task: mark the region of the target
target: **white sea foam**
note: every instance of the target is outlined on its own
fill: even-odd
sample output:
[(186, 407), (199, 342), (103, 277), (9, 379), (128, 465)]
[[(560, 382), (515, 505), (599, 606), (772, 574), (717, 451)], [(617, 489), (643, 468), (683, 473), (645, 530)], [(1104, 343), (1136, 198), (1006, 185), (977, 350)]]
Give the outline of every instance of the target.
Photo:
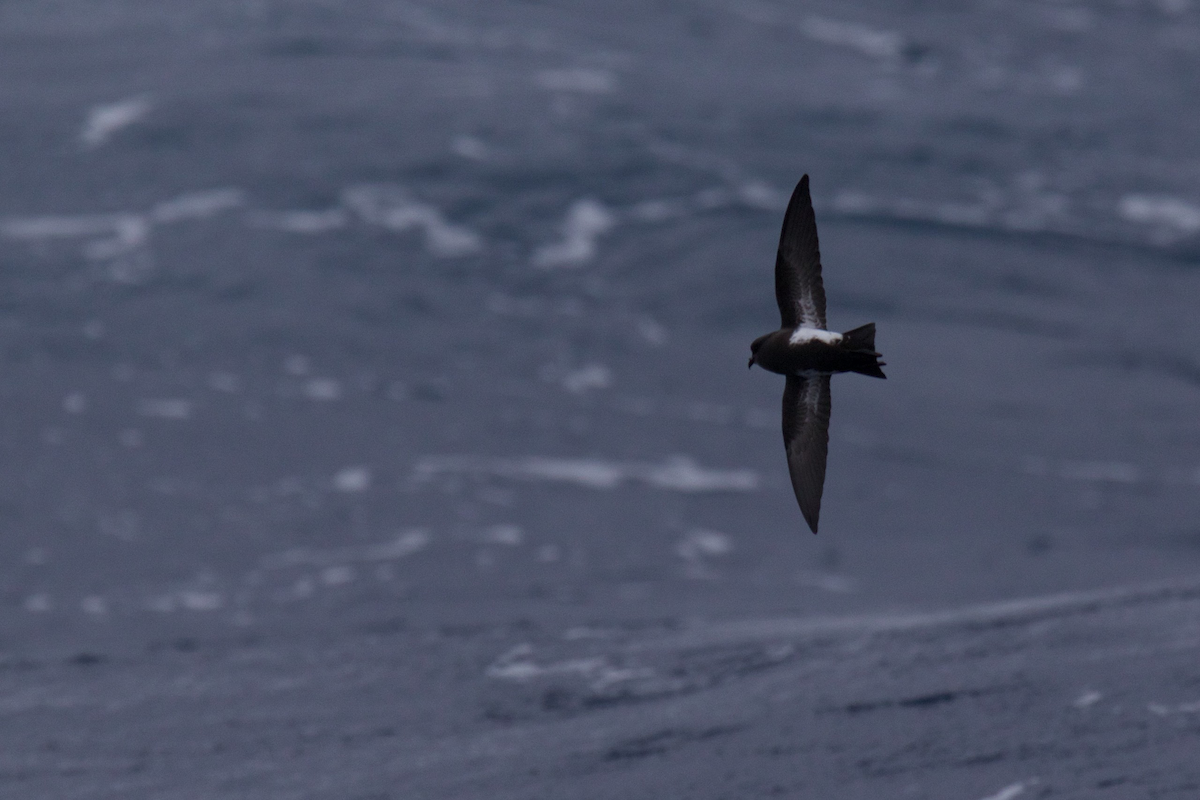
[(847, 594), (855, 592), (855, 582), (850, 577), (834, 574), (804, 571), (797, 574), (795, 580), (801, 586), (816, 588), (835, 594)]
[(687, 560), (693, 560), (705, 557), (723, 556), (732, 551), (733, 547), (732, 539), (726, 534), (711, 530), (697, 529), (688, 532), (676, 545), (676, 554)]
[(321, 549), (315, 548), (297, 548), (264, 556), (260, 564), (266, 569), (281, 569), (299, 566), (315, 566), (319, 567), (336, 566), (351, 563), (366, 563), (398, 560), (414, 554), (426, 548), (433, 539), (428, 531), (419, 528), (406, 531), (389, 541), (368, 545)]
[(776, 189), (763, 181), (751, 180), (738, 185), (738, 193), (741, 200), (748, 206), (768, 211), (779, 211), (786, 208), (789, 198), (788, 194)]
[(67, 394), (63, 401), (63, 408), (67, 413), (74, 414), (80, 414), (87, 410), (87, 396), (83, 393), (78, 391), (74, 391)]
[(343, 195), (343, 203), (365, 222), (398, 232), (420, 229), (424, 232), (427, 249), (435, 256), (448, 258), (466, 256), (480, 251), (483, 247), (479, 236), (468, 228), (449, 223), (436, 207), (415, 200), (401, 187), (389, 185), (359, 185), (347, 189)]
[(812, 16), (803, 21), (802, 30), (811, 39), (826, 44), (850, 48), (870, 57), (881, 59), (894, 59), (902, 53), (905, 41), (901, 34), (891, 31), (876, 30), (860, 24), (821, 17)]
[(86, 149), (94, 149), (106, 143), (116, 132), (141, 120), (148, 114), (152, 107), (149, 97), (143, 95), (128, 98), (112, 103), (97, 105), (90, 109), (84, 125), (80, 133), (80, 143)]
[(628, 210), (629, 217), (640, 222), (655, 223), (678, 218), (686, 215), (688, 211), (684, 204), (680, 202), (661, 199), (651, 199), (638, 202)]
[(336, 473), (333, 479), (333, 487), (338, 491), (346, 493), (359, 493), (369, 489), (372, 481), (371, 469), (365, 466), (345, 467)]
[(1031, 782), (1021, 781), (1012, 784), (1003, 788), (997, 792), (982, 799), (983, 800), (1012, 800), (1025, 792)]
[(214, 590), (200, 589), (193, 589), (181, 590), (177, 596), (181, 606), (187, 610), (201, 612), (217, 611), (224, 606), (225, 600), (223, 593)]
[(612, 373), (606, 366), (597, 364), (589, 364), (566, 373), (562, 378), (561, 383), (566, 390), (574, 394), (582, 394), (590, 390), (608, 388), (612, 383)]
[(311, 369), (311, 364), (310, 360), (307, 356), (300, 354), (293, 354), (285, 357), (283, 367), (288, 374), (299, 377), (308, 375)]
[(1149, 703), (1147, 707), (1150, 712), (1160, 716), (1166, 716), (1174, 714), (1185, 714), (1200, 713), (1200, 701), (1169, 705), (1156, 702)]
[(201, 220), (210, 218), (226, 211), (241, 207), (245, 202), (244, 192), (236, 188), (222, 188), (188, 193), (157, 204), (151, 209), (149, 216), (155, 223), (171, 223), (186, 220)]
[(553, 91), (589, 94), (606, 94), (616, 90), (616, 78), (610, 71), (600, 69), (578, 68), (544, 70), (536, 74), (536, 82), (542, 87)]
[(458, 135), (453, 138), (450, 146), (453, 153), (467, 159), (475, 161), (485, 161), (491, 156), (491, 150), (483, 141), (475, 137), (467, 135)]
[(256, 211), (247, 215), (247, 221), (253, 226), (280, 230), (291, 233), (313, 235), (325, 233), (346, 227), (350, 217), (342, 207), (324, 210)]
[(613, 489), (626, 482), (639, 482), (656, 488), (687, 493), (731, 491), (755, 491), (759, 485), (758, 473), (748, 469), (705, 469), (686, 457), (674, 457), (660, 464), (610, 462), (599, 459), (569, 459), (537, 456), (521, 458), (488, 458), (468, 456), (433, 456), (420, 459), (414, 467), (414, 478), (421, 483), (441, 474), (481, 474), (514, 479), (570, 483), (587, 488), (601, 490)]
[(687, 577), (695, 579), (710, 579), (718, 576), (710, 567), (706, 560), (725, 556), (733, 550), (732, 539), (726, 534), (712, 530), (696, 529), (689, 532), (676, 543), (675, 552), (684, 562), (684, 572)]
[(668, 332), (666, 328), (655, 320), (647, 317), (638, 320), (636, 324), (636, 330), (643, 340), (652, 346), (659, 347), (665, 344), (668, 338)]
[(520, 526), (513, 524), (497, 524), (484, 529), (479, 536), (480, 542), (515, 547), (521, 545), (524, 540), (524, 531)]
[(208, 388), (226, 393), (236, 393), (240, 391), (241, 387), (241, 382), (238, 376), (232, 373), (221, 371), (215, 371), (209, 374), (207, 381)]
[(313, 377), (305, 382), (303, 389), (304, 396), (311, 400), (322, 402), (330, 402), (339, 400), (342, 395), (342, 385), (337, 379), (325, 377)]
[(331, 565), (321, 570), (320, 577), (322, 583), (327, 586), (332, 587), (344, 585), (353, 582), (357, 577), (357, 573), (354, 568), (348, 565)]
[(27, 612), (42, 613), (53, 610), (54, 606), (52, 597), (48, 594), (43, 592), (30, 595), (24, 601), (23, 606)]
[(596, 255), (598, 238), (615, 226), (615, 217), (602, 203), (590, 198), (585, 198), (576, 201), (569, 209), (562, 227), (563, 237), (559, 242), (543, 245), (533, 253), (533, 265), (542, 268), (569, 267), (579, 266), (593, 259)]
[(109, 608), (108, 603), (104, 597), (99, 595), (92, 595), (83, 598), (80, 603), (80, 607), (83, 612), (92, 616), (102, 616), (108, 613)]
[(8, 218), (0, 223), (0, 233), (8, 238), (30, 241), (64, 238), (93, 238), (84, 245), (83, 253), (89, 260), (110, 261), (108, 276), (120, 283), (139, 283), (152, 269), (152, 260), (146, 247), (151, 229), (150, 223), (144, 215), (133, 213), (118, 213)]
[(58, 238), (75, 238), (115, 234), (121, 219), (127, 215), (115, 214), (85, 214), (81, 215), (23, 217), (9, 218), (0, 223), (0, 231), (5, 237), (13, 239), (35, 241)]
[(490, 678), (525, 683), (539, 678), (574, 675), (588, 681), (592, 690), (600, 690), (621, 682), (651, 678), (654, 673), (650, 668), (625, 668), (612, 665), (605, 657), (593, 657), (564, 660), (543, 665), (537, 664), (533, 658), (533, 648), (526, 643), (513, 647), (485, 669), (485, 675)]
[(1122, 197), (1118, 205), (1118, 213), (1124, 219), (1134, 223), (1152, 226), (1155, 230), (1155, 239), (1164, 242), (1200, 233), (1200, 206), (1172, 196), (1131, 194)]

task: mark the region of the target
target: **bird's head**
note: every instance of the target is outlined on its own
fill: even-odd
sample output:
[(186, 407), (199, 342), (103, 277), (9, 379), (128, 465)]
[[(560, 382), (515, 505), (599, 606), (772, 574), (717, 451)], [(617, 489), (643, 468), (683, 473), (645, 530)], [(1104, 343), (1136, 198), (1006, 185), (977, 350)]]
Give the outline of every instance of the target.
[(769, 335), (769, 334), (759, 337), (751, 343), (751, 354), (748, 365), (748, 368), (752, 367), (756, 362), (758, 352), (762, 344)]

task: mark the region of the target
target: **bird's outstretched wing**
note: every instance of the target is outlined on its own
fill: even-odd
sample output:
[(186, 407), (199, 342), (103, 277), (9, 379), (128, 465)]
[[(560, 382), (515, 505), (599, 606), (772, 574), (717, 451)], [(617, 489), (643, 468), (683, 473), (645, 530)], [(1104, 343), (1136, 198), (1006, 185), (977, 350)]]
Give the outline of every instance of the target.
[(781, 316), (781, 328), (792, 328), (799, 326), (822, 329), (826, 328), (826, 302), (821, 273), (821, 267), (815, 218), (809, 190), (809, 178), (807, 174), (801, 178), (792, 195), (784, 218), (775, 270), (776, 294)]
[(827, 461), (829, 423), (831, 408), (830, 375), (824, 374), (810, 377), (788, 376), (783, 397), (782, 428), (791, 482), (803, 516), (815, 535), (817, 529)]

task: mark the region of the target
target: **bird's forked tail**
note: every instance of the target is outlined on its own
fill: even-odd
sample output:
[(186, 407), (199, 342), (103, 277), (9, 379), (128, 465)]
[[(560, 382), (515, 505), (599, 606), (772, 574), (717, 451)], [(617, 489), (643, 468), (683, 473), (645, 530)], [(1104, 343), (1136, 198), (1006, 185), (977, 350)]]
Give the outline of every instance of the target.
[(859, 357), (851, 371), (861, 374), (886, 379), (886, 375), (882, 372), (881, 368), (886, 363), (877, 359), (882, 355), (875, 350), (875, 323), (869, 323), (846, 332), (842, 334), (842, 347)]

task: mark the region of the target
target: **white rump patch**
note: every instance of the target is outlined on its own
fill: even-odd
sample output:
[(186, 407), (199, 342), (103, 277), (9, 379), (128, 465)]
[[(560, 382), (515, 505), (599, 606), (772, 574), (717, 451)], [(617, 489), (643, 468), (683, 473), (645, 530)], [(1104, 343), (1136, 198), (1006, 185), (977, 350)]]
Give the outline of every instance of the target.
[(834, 345), (840, 343), (844, 337), (839, 333), (816, 328), (802, 327), (797, 327), (794, 331), (789, 339), (789, 344), (794, 345), (802, 344), (816, 340), (827, 344)]

